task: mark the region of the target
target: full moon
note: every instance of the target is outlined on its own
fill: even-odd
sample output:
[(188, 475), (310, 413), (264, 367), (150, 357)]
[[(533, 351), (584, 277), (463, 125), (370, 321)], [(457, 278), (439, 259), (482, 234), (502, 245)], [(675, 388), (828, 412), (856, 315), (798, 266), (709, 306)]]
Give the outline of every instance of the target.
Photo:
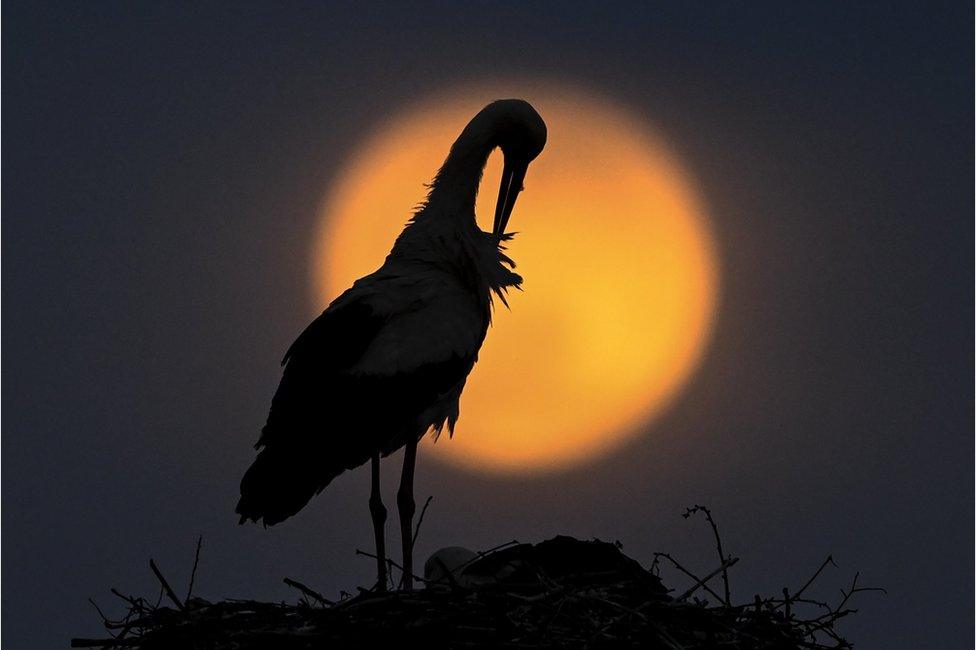
[[(693, 181), (661, 135), (639, 115), (600, 95), (570, 86), (488, 84), (432, 95), (390, 116), (353, 151), (326, 194), (313, 253), (314, 300), (319, 309), (383, 261), (461, 129), (489, 100), (518, 96), (531, 102), (547, 122), (549, 137), (545, 150), (531, 165), (508, 229), (518, 233), (507, 248), (524, 280), (523, 291), (509, 293), (510, 311), (496, 300), (491, 328), (461, 398), (461, 416), (453, 438), (424, 439), (425, 455), (464, 469), (493, 474), (540, 474), (591, 462), (617, 449), (637, 435), (648, 435), (654, 419), (687, 383), (707, 347), (717, 301), (717, 262), (706, 212)], [(490, 230), (501, 171), (501, 153), (496, 151), (489, 160), (475, 209), (482, 230)]]

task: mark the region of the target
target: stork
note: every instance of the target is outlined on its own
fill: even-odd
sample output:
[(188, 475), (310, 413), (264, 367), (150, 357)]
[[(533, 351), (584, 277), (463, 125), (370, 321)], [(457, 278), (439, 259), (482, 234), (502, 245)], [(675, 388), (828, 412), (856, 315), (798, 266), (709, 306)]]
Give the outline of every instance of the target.
[[(380, 269), (357, 280), (300, 334), (283, 357), (284, 370), (256, 448), (260, 451), (241, 481), (241, 495), (236, 510), (242, 523), (249, 520), (269, 526), (293, 516), (342, 472), (371, 462), (371, 490), (369, 504), (375, 538), (378, 590), (386, 590), (387, 570), (384, 529), (387, 513), (380, 494), (380, 458), (405, 448), (397, 502), (400, 526), (404, 590), (412, 589), (413, 562), (414, 471), (418, 441), (430, 431), (436, 439), (446, 424), (451, 436), (459, 416), (459, 398), (490, 325), (493, 296), (504, 302), (508, 287), (520, 287), (521, 280), (503, 246), (513, 236), (505, 232), (530, 162), (543, 150), (547, 135), (545, 123), (529, 103), (514, 98), (490, 103), (465, 126), (430, 185), (427, 199), (409, 220)], [(475, 201), (488, 155), (499, 147), (505, 159), (491, 233), (480, 230), (475, 219)]]

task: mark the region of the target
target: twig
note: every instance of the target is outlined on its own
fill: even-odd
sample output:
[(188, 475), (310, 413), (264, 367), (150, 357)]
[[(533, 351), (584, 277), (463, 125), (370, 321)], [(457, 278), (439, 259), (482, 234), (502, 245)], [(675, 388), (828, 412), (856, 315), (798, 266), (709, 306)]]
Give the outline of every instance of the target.
[(517, 540), (513, 540), (491, 548), (486, 551), (476, 551), (476, 557), (470, 559), (459, 566), (455, 571), (459, 574), (471, 564), (480, 560), (496, 552), (506, 548), (520, 544)]
[[(389, 565), (399, 570), (400, 572), (405, 574), (404, 568), (393, 560), (387, 557), (386, 561)], [(377, 555), (356, 548), (356, 555), (360, 555), (372, 558), (377, 560)], [(412, 573), (413, 578), (419, 581), (426, 583), (427, 581), (423, 578)]]
[(189, 602), (192, 592), (196, 573), (200, 557), (200, 553), (202, 544), (202, 533), (198, 538), (195, 554), (195, 557), (192, 569), (186, 598), (184, 602)]
[[(793, 594), (788, 600), (794, 602), (801, 602), (800, 597), (804, 592), (816, 579), (829, 563), (830, 564), (836, 567), (831, 555), (828, 556), (817, 570), (800, 589)], [(788, 605), (788, 602), (785, 601), (772, 609), (775, 611), (785, 604)]]
[[(723, 551), (721, 540), (717, 526), (708, 507), (695, 504), (692, 508), (688, 508), (682, 516), (687, 519), (696, 512), (703, 512), (712, 529), (715, 539), (720, 562), (724, 564), (726, 556)], [(727, 571), (723, 569), (723, 579), (724, 593), (725, 597), (724, 602), (727, 607), (731, 607), (731, 595)]]
[(879, 591), (883, 593), (888, 593), (884, 588), (874, 587), (857, 587), (857, 580), (859, 576), (859, 572), (854, 575), (850, 591), (846, 592), (842, 589), (841, 591), (843, 598), (841, 602), (836, 606), (835, 611), (839, 611), (855, 593), (858, 593), (868, 591)]
[(150, 567), (156, 576), (166, 594), (179, 610), (185, 611), (185, 605), (181, 602), (160, 571), (152, 558), (149, 562)]
[[(832, 609), (829, 604), (825, 602), (807, 598), (799, 598), (794, 595), (790, 600), (794, 603), (799, 603), (813, 605), (825, 610), (832, 611)], [(781, 603), (772, 609), (776, 609), (783, 605)]]
[(423, 507), (421, 511), (413, 534), (411, 544), (411, 548), (415, 544), (418, 537), (420, 528), (424, 518), (424, 516), (434, 496), (428, 496)]
[(793, 600), (798, 599), (804, 592), (815, 580), (827, 565), (830, 564), (836, 567), (836, 565), (831, 555), (828, 555), (824, 562), (805, 584), (793, 595)]
[(322, 595), (322, 594), (295, 580), (286, 577), (282, 580), (285, 584), (298, 590), (307, 596), (309, 596), (317, 600), (324, 605), (333, 605), (335, 603)]
[(93, 598), (89, 598), (88, 601), (94, 608), (98, 613), (102, 620), (104, 625), (107, 627), (111, 626), (111, 621), (108, 619), (94, 600)]
[(680, 601), (685, 599), (693, 593), (699, 588), (705, 586), (705, 583), (720, 573), (727, 576), (727, 569), (737, 563), (740, 559), (730, 557), (716, 569), (701, 579), (693, 586), (675, 599)]
[(142, 599), (124, 595), (119, 591), (115, 588), (110, 588), (110, 592), (112, 593), (122, 600), (128, 603), (132, 609), (140, 610), (144, 608), (142, 608)]
[[(116, 638), (121, 639), (127, 632), (130, 627), (132, 627), (131, 622), (132, 617), (141, 617), (148, 611), (142, 598), (134, 598), (123, 594), (114, 588), (110, 588), (111, 592), (129, 605), (130, 610), (121, 623), (113, 623), (108, 621), (104, 621), (105, 627), (109, 629), (122, 629), (122, 632), (118, 634)], [(158, 607), (158, 602), (153, 608)], [(160, 588), (160, 594), (162, 594), (162, 588)]]
[[(696, 582), (701, 582), (699, 577), (688, 570), (679, 563), (668, 553), (655, 553), (655, 559), (662, 557), (668, 560), (679, 570)], [(720, 601), (723, 599), (707, 585), (702, 582), (703, 588), (713, 596), (716, 600)]]
[(657, 553), (655, 553), (654, 558), (648, 570), (651, 574), (655, 576), (660, 577), (660, 559)]

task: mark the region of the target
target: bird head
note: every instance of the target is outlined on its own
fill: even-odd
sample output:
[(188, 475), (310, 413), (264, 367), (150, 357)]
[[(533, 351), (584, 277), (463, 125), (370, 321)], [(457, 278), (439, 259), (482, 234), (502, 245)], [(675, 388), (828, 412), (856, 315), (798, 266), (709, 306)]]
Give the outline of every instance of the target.
[(505, 231), (519, 193), (522, 191), (524, 178), (529, 164), (540, 154), (545, 145), (547, 137), (546, 124), (538, 113), (528, 102), (518, 99), (506, 99), (493, 102), (481, 111), (481, 115), (489, 124), (493, 139), (493, 144), (502, 150), (504, 157), (504, 165), (494, 217), (493, 234), (500, 237)]

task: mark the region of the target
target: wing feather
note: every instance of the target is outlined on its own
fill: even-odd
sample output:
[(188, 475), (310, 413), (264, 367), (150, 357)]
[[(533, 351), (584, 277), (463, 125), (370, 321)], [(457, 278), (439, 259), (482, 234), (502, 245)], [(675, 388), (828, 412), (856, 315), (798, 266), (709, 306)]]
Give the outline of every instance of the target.
[[(361, 363), (373, 346), (389, 338), (394, 329), (410, 323), (408, 310), (399, 316), (403, 321), (380, 314), (364, 299), (351, 296), (338, 299), (302, 332), (285, 354), (282, 379), (272, 401), (269, 417), (256, 446), (260, 453), (241, 481), (241, 498), (237, 508), (242, 522), (249, 519), (270, 525), (292, 516), (339, 474), (365, 463), (373, 453), (388, 454), (402, 446), (411, 435), (423, 435), (427, 427), (424, 416), (439, 430), (445, 420), (452, 426), (457, 417), (456, 398), (476, 358), (477, 345), (466, 354), (452, 351), (445, 356), (390, 373), (370, 372), (371, 365)], [(435, 408), (440, 397), (453, 395), (453, 407)]]

